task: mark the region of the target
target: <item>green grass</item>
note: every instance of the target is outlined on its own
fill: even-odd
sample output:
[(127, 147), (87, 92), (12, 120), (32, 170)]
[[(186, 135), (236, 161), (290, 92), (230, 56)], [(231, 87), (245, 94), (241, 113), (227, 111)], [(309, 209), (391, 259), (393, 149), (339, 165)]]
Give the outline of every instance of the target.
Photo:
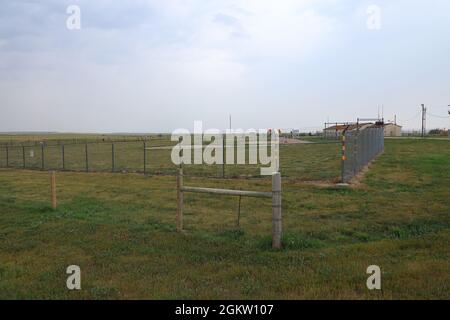
[[(173, 176), (148, 176), (128, 174), (62, 172), (57, 174), (59, 208), (54, 212), (49, 206), (49, 176), (47, 172), (11, 169), (0, 169), (0, 299), (115, 299), (119, 298), (158, 299), (234, 299), (322, 299), (449, 299), (450, 267), (450, 145), (448, 141), (398, 140), (386, 140), (386, 151), (372, 165), (361, 184), (353, 188), (317, 187), (302, 183), (306, 179), (315, 179), (317, 174), (308, 176), (308, 172), (320, 172), (324, 163), (310, 160), (335, 152), (336, 144), (301, 145), (290, 155), (299, 179), (283, 179), (283, 251), (271, 250), (271, 200), (242, 198), (240, 228), (236, 227), (237, 199), (232, 197), (192, 194), (185, 194), (185, 234), (175, 233), (176, 182)], [(184, 179), (187, 185), (255, 190), (270, 190), (270, 179), (207, 179), (193, 176)], [(72, 264), (80, 265), (82, 272), (82, 291), (67, 291), (65, 268)], [(373, 264), (380, 265), (382, 272), (382, 291), (369, 291), (366, 287), (366, 268)], [(311, 148), (303, 158), (301, 148)]]

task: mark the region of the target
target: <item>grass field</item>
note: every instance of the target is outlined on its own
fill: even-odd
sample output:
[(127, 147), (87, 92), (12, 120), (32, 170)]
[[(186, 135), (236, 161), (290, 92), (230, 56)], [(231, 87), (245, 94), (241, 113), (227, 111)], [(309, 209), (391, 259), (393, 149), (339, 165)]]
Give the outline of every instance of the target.
[[(338, 144), (297, 145), (283, 153), (295, 172), (286, 174), (281, 164), (282, 174), (295, 178), (283, 179), (283, 251), (271, 250), (271, 201), (246, 198), (242, 200), (240, 229), (235, 226), (237, 199), (233, 197), (185, 194), (185, 234), (175, 233), (176, 189), (175, 177), (159, 175), (59, 172), (57, 177), (59, 207), (55, 212), (49, 206), (49, 176), (47, 172), (15, 169), (0, 169), (0, 299), (82, 299), (86, 298), (103, 299), (195, 299), (232, 298), (255, 299), (407, 299), (450, 299), (450, 144), (447, 140), (386, 140), (385, 153), (376, 159), (360, 184), (352, 188), (322, 187), (306, 184), (303, 180), (333, 179), (339, 173)], [(270, 179), (208, 179), (192, 176), (185, 179), (187, 185), (264, 190), (270, 190)], [(82, 274), (82, 291), (69, 291), (66, 287), (66, 267), (72, 264), (80, 265)], [(366, 286), (366, 268), (374, 263), (382, 269), (382, 290), (369, 291)]]

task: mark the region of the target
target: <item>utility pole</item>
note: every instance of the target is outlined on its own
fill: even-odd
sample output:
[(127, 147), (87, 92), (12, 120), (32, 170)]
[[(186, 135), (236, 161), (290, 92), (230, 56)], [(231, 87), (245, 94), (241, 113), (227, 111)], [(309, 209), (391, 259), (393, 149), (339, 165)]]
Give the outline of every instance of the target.
[(422, 138), (426, 137), (425, 136), (426, 130), (426, 110), (427, 110), (424, 104), (420, 105), (422, 106)]
[(231, 133), (232, 126), (231, 113), (229, 116), (229, 127)]

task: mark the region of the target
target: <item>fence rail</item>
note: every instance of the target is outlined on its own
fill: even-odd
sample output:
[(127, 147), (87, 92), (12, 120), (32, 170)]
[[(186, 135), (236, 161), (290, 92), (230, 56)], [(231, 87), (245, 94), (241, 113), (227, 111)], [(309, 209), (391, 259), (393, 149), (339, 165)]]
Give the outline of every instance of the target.
[(181, 191), (185, 192), (204, 193), (216, 194), (229, 195), (237, 196), (258, 197), (262, 197), (271, 198), (273, 193), (267, 192), (248, 191), (240, 190), (218, 189), (213, 188), (191, 187), (182, 187)]
[(355, 176), (370, 162), (378, 155), (384, 151), (384, 131), (382, 126), (375, 126), (367, 128), (345, 131), (342, 137), (342, 159), (341, 176), (342, 182), (348, 182)]
[(251, 197), (272, 198), (272, 248), (276, 249), (280, 249), (282, 246), (281, 240), (282, 232), (281, 198), (281, 175), (277, 172), (272, 175), (272, 192), (263, 192), (239, 190), (223, 189), (183, 186), (183, 170), (179, 168), (179, 172), (177, 178), (177, 210), (176, 219), (177, 231), (179, 232), (183, 231), (183, 208), (184, 198), (183, 193), (185, 192), (214, 194), (235, 196), (239, 196), (238, 220), (240, 215), (240, 200), (242, 196)]

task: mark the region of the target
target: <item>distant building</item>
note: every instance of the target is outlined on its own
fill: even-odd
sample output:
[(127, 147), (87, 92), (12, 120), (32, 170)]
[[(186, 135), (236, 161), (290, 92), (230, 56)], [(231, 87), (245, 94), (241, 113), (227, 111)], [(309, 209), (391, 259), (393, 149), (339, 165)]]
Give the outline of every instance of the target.
[(399, 125), (394, 123), (386, 123), (383, 125), (384, 131), (384, 136), (387, 137), (399, 137), (401, 136), (402, 126)]
[(324, 138), (329, 139), (340, 139), (345, 129), (347, 131), (353, 130), (359, 128), (359, 129), (363, 129), (372, 125), (374, 124), (370, 123), (363, 123), (355, 124), (357, 123), (354, 123), (350, 124), (339, 124), (325, 128), (323, 131)]
[(361, 130), (373, 126), (383, 126), (384, 132), (384, 137), (400, 137), (402, 133), (402, 126), (394, 123), (384, 123), (380, 122), (375, 124), (371, 123), (359, 123), (338, 124), (328, 127), (323, 130), (323, 134), (326, 139), (340, 139), (344, 131), (344, 130), (349, 131), (357, 129)]

